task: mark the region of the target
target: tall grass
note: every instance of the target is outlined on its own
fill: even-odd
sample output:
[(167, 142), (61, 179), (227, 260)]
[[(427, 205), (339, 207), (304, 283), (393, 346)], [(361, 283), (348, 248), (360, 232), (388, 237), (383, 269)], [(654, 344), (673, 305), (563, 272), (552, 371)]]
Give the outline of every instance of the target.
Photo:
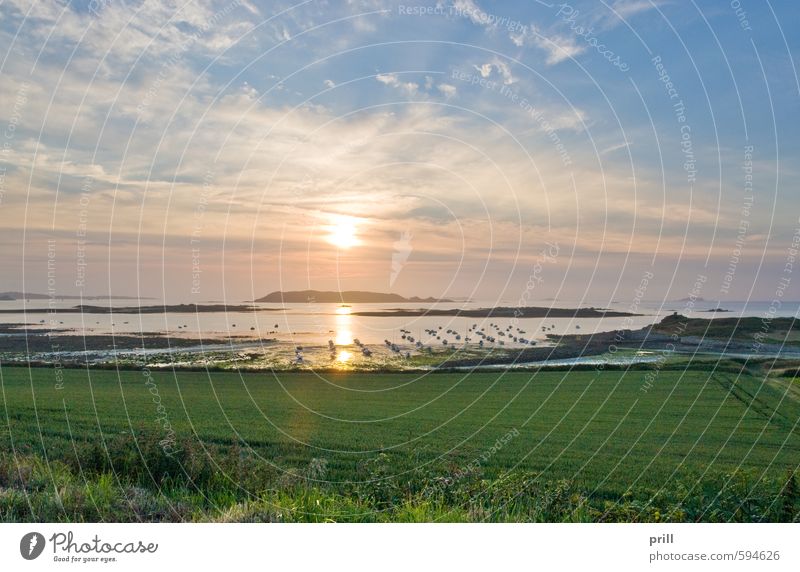
[(73, 449), (47, 461), (36, 453), (16, 454), (0, 451), (0, 520), (5, 522), (26, 521), (95, 522), (99, 521), (146, 522), (213, 521), (234, 522), (732, 522), (800, 521), (800, 493), (795, 473), (780, 479), (759, 479), (747, 472), (721, 474), (700, 480), (688, 474), (654, 491), (643, 487), (615, 497), (589, 492), (568, 479), (544, 480), (536, 473), (520, 471), (489, 478), (477, 472), (464, 474), (445, 464), (403, 470), (399, 467), (415, 467), (414, 459), (400, 459), (381, 453), (361, 462), (349, 481), (327, 481), (328, 463), (319, 457), (289, 473), (278, 473), (271, 464), (235, 446), (225, 448), (189, 440), (181, 441), (174, 454), (165, 454), (155, 435), (145, 431), (134, 436), (121, 435), (105, 442), (77, 443)]

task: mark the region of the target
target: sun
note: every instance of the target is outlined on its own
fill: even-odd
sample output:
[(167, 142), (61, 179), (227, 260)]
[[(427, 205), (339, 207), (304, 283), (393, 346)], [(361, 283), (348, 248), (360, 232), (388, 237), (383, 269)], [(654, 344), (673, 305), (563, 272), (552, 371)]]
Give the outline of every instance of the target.
[(359, 244), (360, 242), (357, 236), (357, 228), (356, 219), (349, 217), (340, 215), (333, 218), (332, 223), (326, 227), (328, 232), (326, 238), (327, 242), (341, 249), (347, 249)]

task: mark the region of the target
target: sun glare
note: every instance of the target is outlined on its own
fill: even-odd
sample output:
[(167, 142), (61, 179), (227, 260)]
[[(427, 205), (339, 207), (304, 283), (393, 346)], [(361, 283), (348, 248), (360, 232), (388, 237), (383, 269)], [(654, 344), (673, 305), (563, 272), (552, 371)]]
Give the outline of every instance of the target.
[(341, 249), (347, 249), (360, 243), (357, 234), (356, 220), (350, 217), (342, 216), (335, 217), (331, 224), (327, 226), (328, 233), (326, 240), (331, 244)]
[(352, 319), (349, 313), (341, 313), (337, 311), (343, 309), (349, 311), (351, 308), (337, 308), (336, 323), (336, 332), (335, 341), (336, 345), (343, 346), (353, 344), (353, 336), (351, 328), (351, 321)]
[(353, 335), (351, 331), (347, 329), (341, 329), (337, 331), (335, 337), (335, 345), (342, 346), (349, 345), (353, 344)]

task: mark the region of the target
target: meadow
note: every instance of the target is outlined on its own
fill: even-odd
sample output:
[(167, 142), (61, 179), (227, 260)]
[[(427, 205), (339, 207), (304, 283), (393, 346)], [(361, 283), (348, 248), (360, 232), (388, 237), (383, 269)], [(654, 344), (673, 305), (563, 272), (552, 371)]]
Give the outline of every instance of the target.
[(439, 373), (269, 373), (138, 371), (1, 367), (0, 382), (0, 520), (7, 521), (581, 521), (797, 521), (800, 505), (796, 474), (800, 460), (800, 402), (795, 378), (668, 368), (614, 371)]

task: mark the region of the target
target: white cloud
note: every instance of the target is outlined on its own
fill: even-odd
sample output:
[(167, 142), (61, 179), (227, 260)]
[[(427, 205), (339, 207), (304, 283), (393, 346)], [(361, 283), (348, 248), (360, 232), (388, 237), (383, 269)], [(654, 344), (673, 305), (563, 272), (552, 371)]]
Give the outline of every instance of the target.
[(518, 31), (509, 31), (509, 39), (518, 47), (529, 45), (536, 39), (536, 27), (532, 24), (531, 24)]
[(326, 88), (332, 88), (336, 87), (336, 83), (333, 81), (329, 79), (327, 79), (323, 82)]
[(483, 10), (479, 8), (473, 0), (455, 0), (453, 3), (453, 8), (458, 12), (467, 16), (474, 23), (483, 26), (489, 26), (490, 24), (487, 18), (482, 18), (481, 15), (485, 14)]
[(574, 38), (559, 35), (555, 35), (548, 38), (539, 36), (535, 40), (535, 44), (539, 47), (547, 52), (547, 56), (546, 61), (547, 65), (554, 65), (583, 53), (586, 49), (586, 45), (579, 45)]
[(512, 84), (516, 82), (516, 78), (512, 74), (508, 65), (504, 62), (498, 59), (494, 60), (494, 65), (503, 78), (504, 83), (508, 85)]
[(376, 76), (376, 80), (387, 85), (396, 85), (399, 81), (396, 74), (379, 74)]
[(399, 89), (409, 95), (413, 95), (417, 93), (419, 85), (413, 82), (403, 82), (398, 79), (397, 74), (393, 74), (379, 74), (376, 76), (376, 80), (388, 86)]
[(617, 144), (612, 145), (602, 150), (601, 153), (603, 155), (619, 150), (629, 148), (631, 143), (629, 141), (625, 141), (625, 142)]
[(585, 22), (580, 23), (587, 27), (605, 30), (610, 30), (620, 25), (627, 19), (649, 11), (654, 10), (667, 3), (665, 0), (617, 0), (612, 4), (607, 4), (608, 7), (590, 12), (581, 16), (586, 18)]
[(518, 47), (521, 47), (525, 45), (526, 33), (522, 32), (518, 34), (514, 34), (513, 32), (509, 34), (509, 37), (514, 44)]
[(621, 18), (625, 18), (647, 11), (654, 9), (661, 3), (659, 2), (648, 0), (617, 0), (612, 4), (611, 9), (617, 13)]
[(106, 2), (97, 12), (79, 12), (59, 2), (30, 2), (26, 0), (10, 0), (6, 2), (17, 11), (8, 10), (3, 19), (12, 22), (25, 16), (25, 29), (38, 47), (45, 46), (57, 51), (64, 41), (105, 56), (109, 69), (127, 69), (126, 65), (140, 58), (166, 59), (170, 57), (181, 57), (189, 51), (194, 55), (217, 53), (235, 44), (254, 24), (246, 18), (255, 14), (252, 5), (234, 0), (199, 0), (190, 4), (176, 0), (166, 0), (162, 2), (143, 2), (134, 9), (126, 2)]
[(586, 128), (586, 124), (588, 120), (586, 112), (581, 109), (572, 107), (559, 113), (554, 113), (550, 119), (550, 123), (554, 129), (565, 129), (575, 131), (580, 131)]
[(491, 75), (492, 69), (492, 63), (485, 63), (480, 66), (474, 65), (473, 66), (480, 74), (483, 78), (487, 78)]
[(453, 85), (442, 83), (437, 86), (437, 89), (448, 99), (454, 97), (457, 93), (457, 88)]
[(473, 65), (473, 68), (477, 70), (483, 78), (488, 78), (492, 73), (494, 69), (502, 78), (504, 84), (509, 85), (515, 83), (517, 80), (513, 75), (508, 64), (498, 58), (494, 58), (491, 62), (488, 62), (481, 65)]

